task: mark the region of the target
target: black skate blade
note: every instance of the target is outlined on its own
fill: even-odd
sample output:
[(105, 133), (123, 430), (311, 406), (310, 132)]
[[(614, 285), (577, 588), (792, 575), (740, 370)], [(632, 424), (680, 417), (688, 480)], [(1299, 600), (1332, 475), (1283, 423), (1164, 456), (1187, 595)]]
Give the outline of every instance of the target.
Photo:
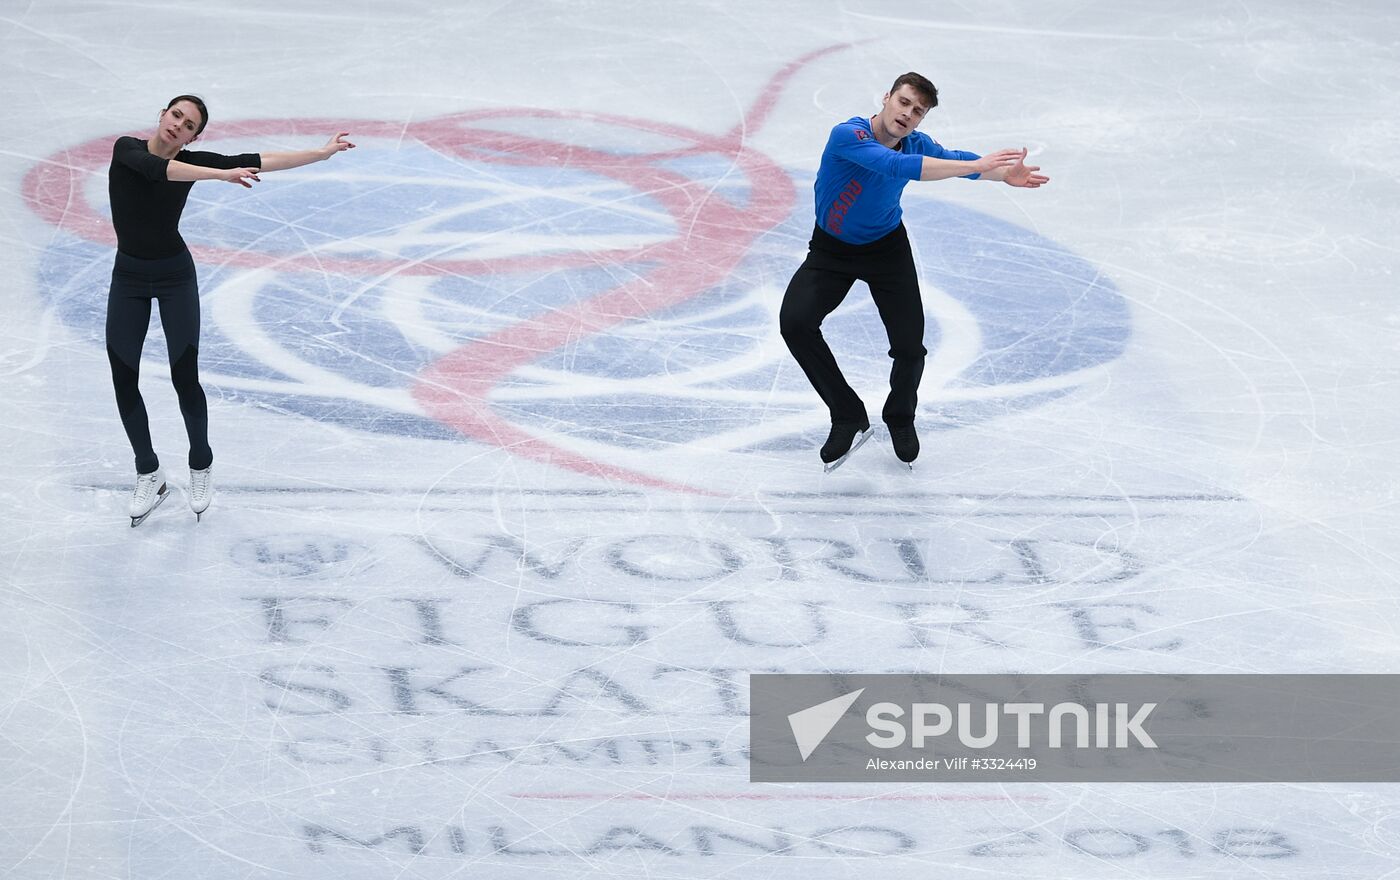
[(134, 528), (142, 524), (151, 514), (155, 512), (169, 495), (168, 487), (163, 484), (157, 495), (157, 499), (150, 509), (145, 513), (138, 517), (131, 517), (131, 527)]
[(831, 473), (843, 464), (873, 436), (874, 428), (868, 428), (857, 434), (851, 447), (844, 455), (832, 462), (828, 463), (824, 466), (824, 473)]

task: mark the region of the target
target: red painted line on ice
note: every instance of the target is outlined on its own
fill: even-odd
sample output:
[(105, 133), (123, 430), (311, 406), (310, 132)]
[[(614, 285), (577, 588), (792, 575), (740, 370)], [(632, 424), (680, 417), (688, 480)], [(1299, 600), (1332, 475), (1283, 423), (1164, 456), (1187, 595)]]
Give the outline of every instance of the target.
[[(497, 414), (489, 401), (490, 392), (514, 370), (560, 348), (640, 316), (681, 302), (727, 279), (758, 235), (785, 219), (794, 194), (790, 179), (780, 168), (742, 148), (732, 157), (750, 179), (750, 207), (741, 209), (691, 179), (657, 166), (651, 158), (622, 156), (573, 147), (568, 166), (617, 179), (658, 201), (673, 217), (679, 238), (645, 249), (639, 260), (655, 266), (628, 282), (585, 300), (517, 323), (444, 356), (421, 372), (412, 394), (431, 416), (472, 438), (505, 448), (514, 454), (593, 476), (659, 488), (699, 491), (630, 469), (593, 460), (530, 434)], [(530, 155), (550, 145), (530, 139), (478, 130), (472, 133), (471, 144)], [(695, 153), (727, 150), (728, 142), (696, 137)]]

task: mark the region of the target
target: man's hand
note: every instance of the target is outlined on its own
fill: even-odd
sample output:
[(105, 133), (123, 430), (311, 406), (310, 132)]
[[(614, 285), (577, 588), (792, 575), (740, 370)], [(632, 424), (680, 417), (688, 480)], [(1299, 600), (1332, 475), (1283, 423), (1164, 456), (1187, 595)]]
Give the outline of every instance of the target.
[(1040, 171), (1040, 166), (1028, 166), (1023, 162), (1029, 151), (1022, 147), (1015, 162), (1010, 165), (1003, 179), (1008, 185), (1026, 188), (1036, 188), (1048, 182), (1048, 176), (1036, 173)]
[(986, 174), (1000, 168), (1008, 168), (1023, 159), (1025, 154), (1024, 150), (1003, 149), (969, 162), (968, 166), (970, 171)]

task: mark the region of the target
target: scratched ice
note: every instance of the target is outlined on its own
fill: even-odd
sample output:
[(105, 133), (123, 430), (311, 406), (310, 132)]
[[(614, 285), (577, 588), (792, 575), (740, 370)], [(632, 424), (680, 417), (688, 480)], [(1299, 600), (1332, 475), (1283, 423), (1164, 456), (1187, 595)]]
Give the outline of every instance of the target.
[[(1398, 20), (1380, 4), (1024, 3), (919, 10), (907, 3), (369, 5), (257, 0), (215, 10), (192, 4), (18, 4), (4, 13), (3, 208), (4, 587), (0, 592), (0, 873), (13, 878), (898, 877), (1400, 877), (1400, 795), (1386, 785), (752, 785), (746, 780), (747, 675), (756, 672), (1400, 672), (1396, 267)], [(778, 302), (811, 232), (811, 180), (830, 125), (873, 109), (889, 80), (911, 68), (935, 79), (943, 101), (922, 127), (953, 148), (1027, 146), (1054, 182), (1034, 193), (965, 180), (909, 186), (904, 207), (924, 282), (930, 357), (920, 397), (924, 452), (911, 475), (880, 435), (842, 470), (824, 478), (815, 453), (826, 419), (775, 332)], [(148, 130), (166, 97), (193, 89), (210, 100), (212, 150), (310, 148), (344, 125), (360, 147), (325, 164), (267, 176), (253, 191), (199, 184), (183, 223), (202, 273), (205, 376), (220, 486), (211, 514), (197, 526), (183, 499), (185, 439), (154, 328), (143, 385), (175, 497), (137, 531), (124, 522), (131, 458), (112, 403), (102, 339), (111, 239), (103, 173), (115, 135)], [(825, 328), (873, 414), (881, 406), (888, 346), (862, 286)]]

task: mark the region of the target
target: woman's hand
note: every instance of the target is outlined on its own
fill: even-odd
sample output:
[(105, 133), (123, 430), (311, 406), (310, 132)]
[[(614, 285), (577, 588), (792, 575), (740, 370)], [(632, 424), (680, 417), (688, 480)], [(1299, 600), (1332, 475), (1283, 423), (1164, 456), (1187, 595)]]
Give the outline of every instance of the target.
[(331, 138), (321, 150), (324, 159), (327, 159), (336, 154), (355, 147), (356, 145), (345, 140), (349, 133), (347, 132), (340, 132)]
[(245, 167), (223, 170), (219, 174), (217, 178), (226, 182), (239, 184), (246, 188), (251, 188), (254, 182), (260, 182), (259, 174), (261, 169)]

